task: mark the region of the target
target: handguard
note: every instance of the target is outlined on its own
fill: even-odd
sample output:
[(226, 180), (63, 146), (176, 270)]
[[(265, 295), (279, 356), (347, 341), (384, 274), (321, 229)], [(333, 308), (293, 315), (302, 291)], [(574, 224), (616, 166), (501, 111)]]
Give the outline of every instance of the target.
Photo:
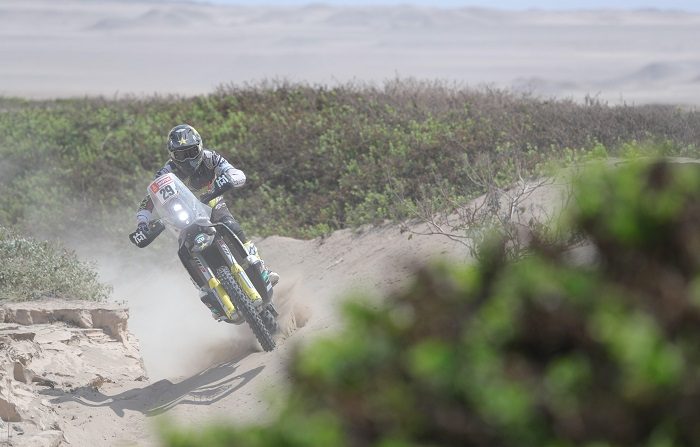
[(130, 241), (138, 247), (143, 248), (147, 247), (151, 242), (156, 239), (165, 228), (164, 224), (158, 220), (149, 223), (148, 231), (138, 230), (132, 232), (129, 236)]

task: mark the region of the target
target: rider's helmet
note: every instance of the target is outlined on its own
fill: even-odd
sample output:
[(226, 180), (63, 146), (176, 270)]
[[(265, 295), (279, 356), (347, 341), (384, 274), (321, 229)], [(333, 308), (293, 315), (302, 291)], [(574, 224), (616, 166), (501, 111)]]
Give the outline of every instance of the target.
[(203, 148), (202, 139), (198, 132), (191, 126), (186, 124), (181, 124), (171, 129), (168, 135), (167, 148), (174, 164), (188, 175), (190, 175), (198, 168), (202, 161), (203, 155)]

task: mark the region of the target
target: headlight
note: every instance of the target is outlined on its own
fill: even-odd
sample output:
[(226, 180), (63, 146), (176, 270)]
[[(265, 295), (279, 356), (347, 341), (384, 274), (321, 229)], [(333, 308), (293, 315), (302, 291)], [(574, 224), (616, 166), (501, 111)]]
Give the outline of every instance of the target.
[(182, 211), (178, 213), (177, 216), (180, 221), (185, 222), (189, 219), (189, 214), (186, 212), (188, 211)]
[(182, 205), (179, 203), (175, 203), (173, 206), (173, 210), (175, 211), (179, 211), (183, 209)]

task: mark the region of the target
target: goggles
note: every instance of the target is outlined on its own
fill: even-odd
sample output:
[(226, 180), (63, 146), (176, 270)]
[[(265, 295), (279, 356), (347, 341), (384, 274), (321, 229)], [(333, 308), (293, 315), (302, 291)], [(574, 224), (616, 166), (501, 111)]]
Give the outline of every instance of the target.
[(171, 152), (172, 158), (176, 161), (184, 161), (196, 158), (200, 154), (200, 150), (199, 146), (195, 145), (196, 146), (191, 146), (184, 148), (178, 149)]

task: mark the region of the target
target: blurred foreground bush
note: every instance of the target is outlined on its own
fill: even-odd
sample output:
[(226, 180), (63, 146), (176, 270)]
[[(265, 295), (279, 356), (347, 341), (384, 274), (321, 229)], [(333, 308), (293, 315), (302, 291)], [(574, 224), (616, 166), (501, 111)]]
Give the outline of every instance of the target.
[(97, 273), (91, 265), (78, 259), (76, 255), (53, 243), (40, 241), (26, 237), (14, 231), (0, 227), (0, 304), (3, 300), (24, 301), (45, 298), (57, 298), (101, 301), (107, 299), (112, 289), (100, 283), (97, 277)]
[(618, 168), (600, 165), (581, 174), (570, 214), (571, 229), (585, 234), (597, 261), (580, 267), (571, 262), (570, 249), (535, 243), (532, 256), (514, 262), (506, 259), (501, 242), (494, 242), (477, 266), (439, 266), (418, 272), (412, 287), (375, 308), (351, 302), (345, 307), (346, 328), (335, 337), (316, 342), (297, 354), (292, 365), (292, 390), (283, 412), (269, 424), (246, 428), (216, 427), (199, 433), (167, 432), (169, 446), (309, 446), (332, 445), (365, 446), (606, 446), (645, 446), (700, 445), (700, 284), (700, 168), (695, 164), (680, 165), (657, 162), (629, 162)]

